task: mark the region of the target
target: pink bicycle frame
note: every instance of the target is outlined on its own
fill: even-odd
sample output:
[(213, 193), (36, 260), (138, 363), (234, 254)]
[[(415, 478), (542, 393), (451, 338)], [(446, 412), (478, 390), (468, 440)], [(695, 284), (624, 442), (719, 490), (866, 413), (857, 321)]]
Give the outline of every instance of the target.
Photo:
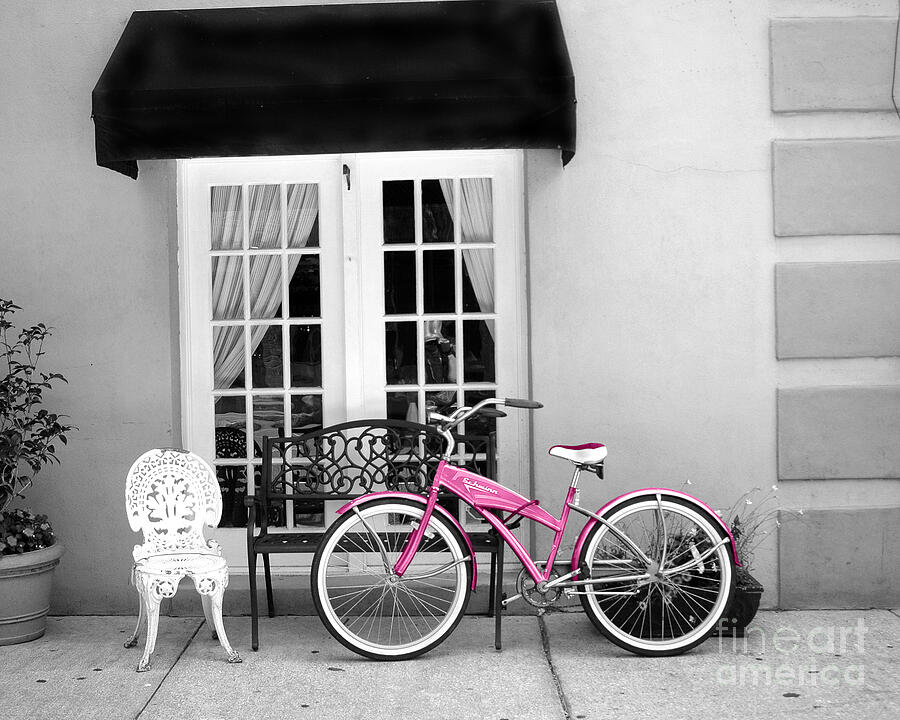
[[(394, 567), (394, 572), (401, 577), (410, 564), (418, 549), (435, 506), (440, 489), (444, 488), (480, 512), (487, 521), (510, 547), (536, 583), (550, 578), (570, 513), (570, 505), (577, 490), (571, 485), (559, 520), (538, 505), (538, 500), (530, 500), (499, 484), (465, 469), (454, 466), (442, 460), (438, 466), (428, 497), (425, 513), (419, 525), (414, 531)], [(492, 510), (517, 514), (540, 523), (554, 531), (554, 539), (545, 567), (541, 570), (515, 535)]]

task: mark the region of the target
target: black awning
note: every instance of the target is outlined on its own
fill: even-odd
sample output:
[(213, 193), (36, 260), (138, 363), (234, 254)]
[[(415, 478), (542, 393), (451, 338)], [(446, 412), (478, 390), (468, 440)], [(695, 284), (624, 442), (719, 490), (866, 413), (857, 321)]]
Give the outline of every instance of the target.
[(268, 155), (468, 148), (560, 148), (565, 164), (575, 152), (575, 108), (574, 79), (555, 0), (456, 0), (452, 1), (140, 12), (133, 13), (91, 96), (98, 164), (137, 178), (137, 159)]

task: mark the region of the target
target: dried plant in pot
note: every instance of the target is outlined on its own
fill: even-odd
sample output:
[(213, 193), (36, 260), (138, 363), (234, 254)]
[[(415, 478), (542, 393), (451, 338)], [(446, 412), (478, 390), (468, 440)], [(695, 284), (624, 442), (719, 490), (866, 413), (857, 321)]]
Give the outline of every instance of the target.
[(761, 543), (786, 519), (793, 519), (803, 515), (803, 510), (790, 510), (782, 507), (779, 501), (777, 485), (772, 485), (765, 493), (758, 487), (745, 492), (729, 509), (719, 513), (731, 530), (735, 540), (738, 558), (742, 564), (737, 570), (734, 596), (717, 629), (719, 635), (743, 637), (745, 630), (757, 613), (764, 590), (763, 586), (752, 574), (755, 552)]
[(13, 505), (20, 502), (40, 471), (48, 464), (57, 463), (57, 445), (67, 443), (67, 433), (75, 428), (65, 423), (65, 416), (44, 409), (44, 392), (66, 379), (61, 374), (44, 372), (40, 368), (45, 342), (52, 330), (43, 324), (16, 329), (10, 318), (21, 308), (10, 301), (0, 299), (0, 646), (36, 639), (44, 634), (53, 572), (63, 552), (46, 516)]

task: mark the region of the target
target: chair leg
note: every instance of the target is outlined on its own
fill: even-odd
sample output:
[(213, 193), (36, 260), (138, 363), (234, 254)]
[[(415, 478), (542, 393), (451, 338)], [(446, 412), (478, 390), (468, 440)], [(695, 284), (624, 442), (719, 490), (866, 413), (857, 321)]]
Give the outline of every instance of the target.
[(201, 595), (201, 599), (205, 620), (209, 631), (210, 631), (212, 639), (218, 639), (217, 631), (214, 622), (212, 611), (212, 600), (210, 595)]
[(211, 610), (216, 631), (220, 643), (227, 654), (228, 659), (228, 663), (241, 663), (242, 659), (237, 651), (232, 648), (227, 638), (222, 617), (222, 607), (225, 588), (227, 581), (227, 573), (225, 582), (217, 582), (215, 590), (211, 597)]
[(130, 637), (125, 641), (124, 646), (126, 648), (132, 648), (136, 646), (138, 642), (139, 635), (141, 624), (145, 617), (145, 604), (143, 595), (138, 587), (137, 589), (139, 600), (139, 612), (134, 631)]
[(159, 613), (161, 598), (149, 591), (149, 583), (148, 585), (148, 591), (144, 600), (146, 606), (147, 620), (147, 635), (145, 643), (145, 647), (143, 655), (136, 669), (139, 672), (144, 672), (149, 670), (151, 666), (151, 656), (155, 649), (155, 645), (158, 629)]
[(259, 644), (258, 629), (258, 604), (257, 589), (256, 566), (256, 555), (252, 550), (248, 550), (248, 565), (251, 606), (251, 646), (253, 651), (258, 651)]
[(270, 562), (270, 558), (268, 554), (263, 554), (263, 560), (265, 577), (268, 615), (271, 619), (275, 617), (274, 601), (272, 585)]
[(496, 559), (497, 563), (494, 591), (494, 608), (495, 630), (495, 650), (502, 650), (501, 619), (503, 607), (502, 603), (503, 597), (502, 589), (504, 564), (504, 543), (501, 538), (499, 541)]

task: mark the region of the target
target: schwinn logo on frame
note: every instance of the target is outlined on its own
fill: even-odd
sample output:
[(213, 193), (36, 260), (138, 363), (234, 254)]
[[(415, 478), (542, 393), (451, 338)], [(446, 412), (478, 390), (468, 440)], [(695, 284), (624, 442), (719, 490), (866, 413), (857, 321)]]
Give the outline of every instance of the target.
[(496, 490), (485, 486), (472, 479), (463, 477), (462, 480), (463, 484), (468, 487), (479, 490), (483, 492), (487, 492), (496, 495), (499, 493)]

